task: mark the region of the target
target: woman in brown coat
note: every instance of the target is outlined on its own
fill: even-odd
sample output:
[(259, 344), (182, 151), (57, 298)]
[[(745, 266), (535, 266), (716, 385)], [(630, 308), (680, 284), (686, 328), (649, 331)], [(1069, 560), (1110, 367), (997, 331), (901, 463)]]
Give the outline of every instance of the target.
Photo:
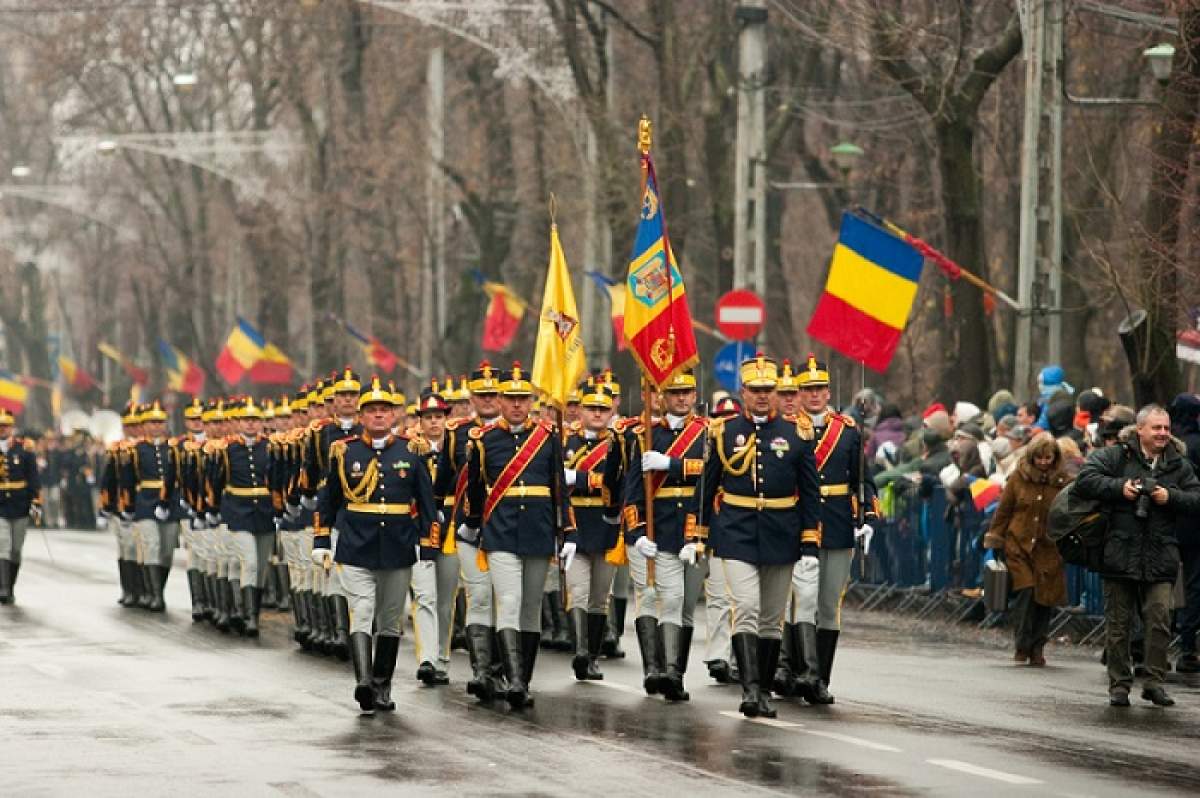
[(1055, 440), (1043, 432), (1025, 447), (1018, 464), (1006, 483), (999, 505), (984, 539), (984, 547), (994, 549), (1007, 564), (1010, 573), (1015, 627), (1015, 662), (1038, 666), (1045, 666), (1044, 650), (1053, 608), (1065, 603), (1067, 596), (1064, 564), (1055, 544), (1047, 538), (1047, 520), (1051, 502), (1070, 479), (1064, 468), (1064, 458)]

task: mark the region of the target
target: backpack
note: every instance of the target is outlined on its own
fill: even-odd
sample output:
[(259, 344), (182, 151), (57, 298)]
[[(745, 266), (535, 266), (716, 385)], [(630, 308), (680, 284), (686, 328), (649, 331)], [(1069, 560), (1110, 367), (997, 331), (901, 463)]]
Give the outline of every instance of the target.
[(1074, 492), (1075, 482), (1072, 482), (1057, 494), (1050, 506), (1048, 516), (1048, 539), (1055, 543), (1064, 562), (1096, 571), (1103, 570), (1103, 551), (1110, 520), (1108, 508), (1099, 500), (1081, 498)]

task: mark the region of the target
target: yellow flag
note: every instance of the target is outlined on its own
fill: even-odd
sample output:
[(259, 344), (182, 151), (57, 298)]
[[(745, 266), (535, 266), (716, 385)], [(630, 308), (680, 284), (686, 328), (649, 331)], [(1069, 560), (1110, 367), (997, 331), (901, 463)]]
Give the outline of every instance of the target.
[(552, 225), (550, 260), (540, 316), (531, 381), (545, 400), (561, 410), (565, 408), (568, 395), (582, 379), (586, 370), (586, 361), (576, 303), (567, 264), (560, 242), (556, 225)]

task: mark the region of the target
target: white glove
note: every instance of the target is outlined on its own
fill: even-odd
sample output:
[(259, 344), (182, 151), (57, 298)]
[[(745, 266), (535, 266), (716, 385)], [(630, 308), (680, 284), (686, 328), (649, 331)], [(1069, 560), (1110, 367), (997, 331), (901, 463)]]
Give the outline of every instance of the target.
[(602, 518), (605, 523), (612, 526), (619, 526), (621, 522), (621, 516), (613, 516), (603, 515)]
[(414, 547), (415, 563), (415, 568), (427, 570), (434, 566), (434, 560), (421, 560), (421, 547), (419, 544)]
[(169, 510), (165, 507), (157, 504), (154, 509), (154, 517), (160, 522), (166, 522), (170, 516)]
[(30, 505), (29, 513), (27, 513), (35, 526), (40, 525), (43, 513), (41, 505), (35, 503)]
[(566, 486), (571, 487), (575, 486), (577, 479), (577, 471), (573, 469), (564, 469), (564, 478)]
[(647, 559), (655, 559), (658, 549), (657, 544), (647, 537), (642, 536), (635, 542), (634, 547), (637, 552)]
[(181, 511), (185, 513), (190, 514), (191, 510), (190, 506), (185, 499), (181, 497), (178, 500), (178, 504)]
[(316, 498), (309, 496), (300, 496), (300, 506), (307, 510), (316, 511), (318, 504)]
[(810, 606), (815, 607), (819, 596), (820, 560), (816, 557), (811, 556), (801, 558), (797, 566), (794, 575), (795, 596), (799, 606)]
[(219, 513), (206, 512), (205, 517), (207, 525), (214, 528), (220, 526), (221, 520)]
[(461, 523), (457, 529), (457, 533), (460, 538), (469, 543), (473, 544), (478, 540), (479, 530), (468, 526), (464, 523)]
[(206, 524), (203, 518), (197, 516), (190, 519), (190, 528), (194, 531), (201, 531), (206, 529)]
[(868, 555), (870, 546), (874, 533), (873, 527), (868, 524), (864, 524), (860, 527), (856, 528), (854, 533), (856, 541), (861, 539), (863, 546), (863, 551), (864, 555)]
[(327, 567), (332, 559), (333, 554), (331, 550), (327, 548), (318, 548), (314, 547), (311, 552), (311, 558), (314, 564), (320, 567)]
[(559, 560), (562, 562), (564, 570), (569, 570), (575, 556), (577, 549), (577, 543), (568, 541), (563, 543), (562, 547), (559, 553)]
[(119, 514), (121, 522), (125, 524), (129, 524), (133, 522), (134, 518), (133, 513), (123, 511)]
[(106, 529), (108, 525), (108, 519), (105, 515), (101, 514), (97, 515), (95, 523), (97, 529), (102, 531)]
[(443, 510), (437, 510), (437, 518), (439, 525), (445, 525), (445, 516)]
[(681, 549), (679, 553), (679, 559), (688, 565), (695, 565), (698, 558), (698, 548), (696, 543), (692, 542), (687, 542)]
[(285, 513), (290, 517), (294, 519), (299, 517), (302, 509), (300, 504), (285, 503)]
[(642, 454), (642, 468), (643, 472), (650, 471), (665, 471), (670, 468), (671, 458), (663, 453), (655, 451), (649, 451)]

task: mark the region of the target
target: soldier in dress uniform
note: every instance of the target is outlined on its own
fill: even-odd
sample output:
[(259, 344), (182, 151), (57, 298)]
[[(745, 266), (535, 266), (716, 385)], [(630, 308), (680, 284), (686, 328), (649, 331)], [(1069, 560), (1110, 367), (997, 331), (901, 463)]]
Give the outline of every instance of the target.
[(618, 545), (620, 513), (614, 499), (619, 500), (620, 459), (614, 443), (615, 434), (609, 425), (613, 412), (613, 395), (591, 377), (580, 393), (580, 420), (570, 429), (565, 444), (564, 475), (577, 530), (567, 537), (561, 556), (567, 579), (569, 610), (574, 640), (573, 671), (578, 680), (603, 680), (597, 663), (607, 623), (606, 611), (615, 567), (609, 561), (625, 552), (613, 552)]
[(215, 398), (207, 401), (201, 416), (204, 432), (204, 439), (193, 459), (186, 479), (191, 486), (188, 492), (191, 496), (190, 510), (194, 516), (193, 525), (196, 531), (196, 536), (203, 540), (202, 549), (204, 558), (202, 566), (209, 604), (208, 620), (219, 629), (228, 630), (229, 617), (224, 598), (224, 582), (227, 578), (227, 564), (224, 558), (222, 532), (219, 526), (209, 524), (207, 516), (209, 477), (215, 451), (224, 444), (225, 426), (223, 402)]
[(199, 460), (203, 445), (207, 439), (203, 420), (204, 402), (196, 396), (183, 410), (185, 433), (171, 441), (171, 463), (177, 488), (178, 498), (176, 505), (181, 515), (181, 536), (188, 554), (187, 575), (192, 605), (192, 621), (198, 622), (212, 616), (214, 603), (208, 594), (208, 588), (204, 570), (208, 556), (202, 516), (198, 516), (195, 508), (200, 505), (198, 476)]
[(130, 449), (120, 471), (121, 490), (133, 500), (127, 512), (132, 514), (131, 520), (142, 566), (142, 574), (150, 594), (149, 610), (159, 612), (165, 611), (164, 590), (174, 549), (178, 541), (178, 521), (172, 521), (172, 506), (178, 502), (175, 459), (166, 433), (167, 414), (157, 400), (139, 414), (144, 435)]
[(767, 697), (781, 646), (782, 625), (794, 564), (804, 554), (814, 555), (819, 544), (819, 485), (813, 456), (812, 429), (807, 419), (786, 420), (772, 408), (779, 369), (773, 360), (760, 355), (741, 364), (743, 415), (713, 422), (703, 478), (703, 490), (694, 504), (697, 515), (691, 541), (700, 544), (707, 538), (715, 556), (721, 558), (726, 584), (733, 600), (733, 648), (743, 689), (740, 711), (747, 717), (776, 717)]
[[(329, 466), (315, 519), (313, 561), (324, 569), (334, 560), (342, 570), (342, 589), (352, 604), (351, 651), (356, 681), (354, 697), (363, 712), (395, 710), (390, 694), (406, 600), (415, 562), (433, 556), (441, 540), (430, 476), (421, 453), (421, 440), (400, 438), (392, 434), (396, 411), (393, 398), (376, 377), (358, 400), (365, 426), (356, 436), (340, 439), (331, 445)], [(330, 529), (338, 528), (338, 541), (331, 540)], [(372, 646), (372, 623), (376, 635)]]
[(469, 389), (467, 376), (463, 375), (460, 379), (456, 389), (451, 379), (447, 377), (446, 391), (444, 397), (449, 406), (448, 419), (468, 419), (472, 414), (471, 393)]
[[(635, 628), (643, 661), (644, 688), (649, 695), (660, 693), (670, 701), (687, 701), (689, 696), (683, 685), (693, 628), (691, 616), (703, 585), (703, 573), (697, 570), (698, 546), (687, 539), (686, 520), (703, 467), (705, 431), (708, 419), (695, 413), (696, 381), (690, 371), (677, 374), (663, 391), (663, 416), (651, 422), (651, 447), (643, 451), (644, 431), (640, 425), (633, 430), (623, 502), (627, 550), (636, 603)], [(653, 497), (654, 540), (647, 537), (646, 493)], [(654, 582), (649, 581), (647, 561), (655, 562)]]
[(530, 416), (534, 388), (516, 362), (511, 371), (504, 374), (500, 386), (501, 418), (489, 426), (471, 428), (467, 465), (466, 514), (459, 536), (479, 543), (480, 567), (488, 572), (495, 596), (497, 637), (508, 683), (506, 698), (511, 708), (520, 709), (533, 703), (528, 694), (539, 646), (543, 587), (551, 558), (558, 552), (559, 536), (575, 534), (564, 492), (561, 437), (551, 423)]
[(7, 409), (0, 408), (0, 606), (14, 603), (14, 590), (21, 563), (21, 555), (25, 535), (30, 519), (37, 525), (42, 517), (42, 495), (34, 441), (13, 435), (15, 419)]
[(834, 700), (828, 689), (841, 626), (841, 608), (850, 575), (856, 540), (871, 529), (865, 522), (877, 518), (875, 486), (862, 467), (863, 439), (853, 419), (830, 408), (830, 380), (827, 366), (810, 354), (804, 367), (795, 375), (800, 395), (799, 418), (812, 425), (815, 436), (815, 462), (819, 473), (821, 537), (818, 566), (806, 557), (797, 564), (793, 578), (794, 622), (790, 630), (797, 664), (792, 666), (796, 674), (796, 693), (813, 703), (831, 704)]
[[(731, 664), (733, 660), (731, 643), (732, 625), (732, 605), (724, 576), (724, 569), (721, 559), (710, 553), (705, 559), (707, 567), (704, 585), (706, 600), (705, 604), (707, 637), (704, 658), (710, 677), (720, 684), (728, 684), (737, 681), (737, 676)], [(727, 418), (741, 414), (740, 404), (733, 398), (727, 395), (714, 402), (711, 416), (715, 419)]]
[(212, 471), (209, 513), (229, 528), (238, 574), (230, 574), (229, 585), (239, 584), (241, 589), (242, 631), (249, 637), (258, 637), (261, 594), (274, 544), (274, 523), (269, 483), (268, 441), (263, 434), (263, 411), (249, 398), (237, 411), (240, 432), (227, 441)]
[[(144, 594), (140, 570), (137, 564), (137, 549), (130, 524), (125, 521), (124, 515), (127, 497), (123, 494), (120, 484), (120, 473), (127, 450), (136, 439), (138, 424), (136, 405), (131, 402), (126, 405), (121, 418), (124, 437), (107, 446), (102, 465), (100, 482), (99, 505), (101, 525), (111, 524), (118, 542), (118, 572), (122, 593), (118, 603), (123, 607), (130, 608), (139, 606)], [(148, 597), (142, 606), (149, 605)]]
[[(453, 618), (458, 588), (460, 565), (453, 536), (446, 535), (440, 548), (431, 559), (418, 565), (413, 575), (415, 645), (418, 665), (417, 678), (428, 686), (448, 684)], [(418, 404), (420, 426), (410, 437), (421, 440), (422, 456), (435, 484), (440, 455), (445, 443), (445, 430), (450, 406), (438, 388), (437, 382), (433, 381), (430, 386), (421, 392)]]
[[(628, 560), (627, 556), (615, 557), (614, 573), (608, 611), (605, 635), (601, 648), (602, 655), (608, 658), (623, 659), (626, 655), (620, 644), (625, 628), (630, 581)], [(614, 411), (610, 424), (615, 436), (614, 443), (618, 460), (618, 490), (613, 499), (618, 508), (622, 506), (625, 476), (628, 472), (628, 457), (632, 442), (631, 430), (640, 422), (638, 416), (623, 418), (620, 414), (621, 386), (614, 378), (611, 368), (605, 368), (598, 379), (604, 388), (613, 396)], [(622, 544), (620, 551), (624, 551), (624, 534), (620, 533)]]
[(308, 424), (307, 399), (308, 386), (304, 386), (289, 400), (285, 395), (277, 409), (277, 418), (281, 407), (286, 407), (281, 419), (282, 423), (273, 438), (273, 453), (271, 469), (273, 504), (277, 517), (279, 545), (283, 561), (279, 567), (286, 572), (286, 583), (290, 589), (290, 603), (293, 616), (292, 638), (303, 646), (311, 633), (309, 580), (311, 547), (305, 548), (305, 531), (307, 524), (294, 497), (300, 470), (303, 445)]
[(467, 458), (471, 442), (470, 433), (496, 421), (500, 415), (499, 392), (502, 373), (484, 359), (472, 373), (468, 384), (474, 416), (466, 419), (451, 419), (447, 422), (444, 445), (439, 454), (434, 491), (445, 518), (445, 529), (454, 531), (454, 545), (458, 554), (465, 599), (466, 642), (473, 674), (467, 685), (467, 692), (482, 701), (490, 701), (502, 687), (502, 667), (495, 627), (492, 586), (488, 573), (479, 567), (478, 533), (466, 528), (462, 521), (467, 512)]

